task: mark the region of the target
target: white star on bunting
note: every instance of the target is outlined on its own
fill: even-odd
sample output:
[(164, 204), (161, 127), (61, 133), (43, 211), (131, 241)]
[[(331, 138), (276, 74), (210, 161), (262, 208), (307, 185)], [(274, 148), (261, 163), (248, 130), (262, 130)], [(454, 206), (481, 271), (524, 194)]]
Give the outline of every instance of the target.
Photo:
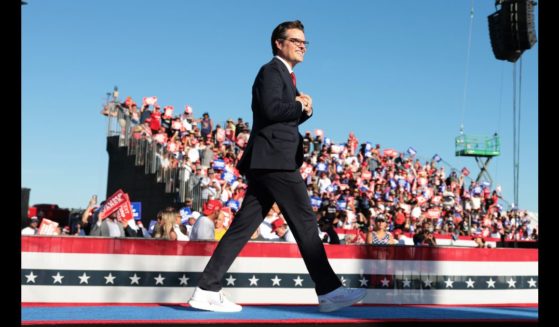
[(164, 285), (164, 281), (165, 277), (161, 277), (163, 276), (160, 274), (156, 277), (154, 277), (155, 281), (155, 285), (162, 284), (160, 285)]
[(475, 281), (470, 278), (466, 281), (465, 281), (467, 284), (467, 288), (474, 288), (474, 285)]
[(444, 286), (447, 288), (453, 288), (453, 283), (455, 282), (451, 280), (449, 276), (448, 278), (446, 281), (443, 282), (447, 285)]
[(343, 286), (346, 286), (346, 279), (342, 276), (340, 279), (341, 282)]
[(424, 279), (424, 283), (425, 287), (431, 287), (432, 281), (431, 282), (429, 278), (428, 277), (425, 281)]
[(509, 286), (509, 288), (516, 288), (516, 281), (512, 279), (512, 278), (511, 276), (510, 280), (507, 281), (507, 282)]
[(250, 284), (249, 286), (258, 286), (257, 282), (258, 282), (259, 279), (256, 278), (254, 274), (250, 280), (249, 278)]
[(112, 276), (112, 273), (109, 273), (109, 275), (103, 277), (107, 280), (106, 281), (105, 284), (109, 284), (109, 283), (114, 285), (114, 280), (116, 277), (117, 276)]
[(139, 279), (140, 281), (141, 277), (137, 276), (136, 272), (134, 275), (135, 276), (129, 277), (131, 281), (130, 284), (135, 284), (139, 285)]
[(57, 282), (61, 284), (62, 284), (62, 279), (65, 277), (59, 274), (61, 273), (57, 272), (57, 274), (53, 276), (50, 276), (54, 279), (53, 284), (56, 284)]
[(411, 286), (411, 281), (406, 278), (408, 277), (404, 277), (404, 278), (403, 282), (402, 280), (403, 288), (410, 288)]
[(530, 289), (532, 287), (536, 287), (536, 281), (532, 278), (526, 282), (530, 283), (529, 284)]
[(301, 279), (300, 276), (297, 276), (297, 279), (293, 279), (293, 280), (295, 283), (294, 287), (295, 286), (301, 286), (302, 288), (302, 283), (304, 280), (305, 279)]
[(273, 283), (272, 287), (273, 286), (280, 286), (280, 283), (281, 279), (279, 279), (277, 275), (276, 275), (274, 279), (271, 279), (271, 280)]
[(89, 275), (88, 277), (84, 271), (83, 275), (77, 277), (80, 279), (80, 284), (84, 283), (87, 284), (88, 284), (88, 281), (90, 277)]
[(382, 286), (383, 287), (388, 287), (390, 283), (390, 281), (385, 277), (381, 280)]
[(488, 288), (495, 288), (495, 282), (497, 281), (493, 281), (491, 277), (488, 281), (485, 282), (488, 284)]
[(363, 276), (362, 275), (362, 279), (359, 280), (359, 281), (361, 285), (359, 286), (363, 286), (367, 287), (368, 285), (368, 280)]
[(235, 284), (235, 280), (237, 279), (232, 277), (234, 276), (230, 275), (229, 278), (226, 279), (227, 283), (227, 286), (231, 285), (234, 286)]
[(181, 278), (178, 278), (180, 282), (180, 285), (188, 285), (188, 282), (189, 278), (184, 275), (186, 274), (183, 274)]
[(28, 279), (27, 280), (26, 282), (28, 283), (30, 282), (35, 283), (35, 279), (39, 276), (38, 275), (34, 275), (34, 274), (32, 271), (27, 275), (24, 276)]

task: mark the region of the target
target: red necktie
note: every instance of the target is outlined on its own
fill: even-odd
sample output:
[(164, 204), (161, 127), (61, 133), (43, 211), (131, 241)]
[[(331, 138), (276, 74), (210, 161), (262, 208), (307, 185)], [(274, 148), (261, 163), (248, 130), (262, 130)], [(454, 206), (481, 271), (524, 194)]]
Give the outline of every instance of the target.
[(296, 87), (296, 77), (293, 71), (291, 74), (291, 78), (294, 86)]

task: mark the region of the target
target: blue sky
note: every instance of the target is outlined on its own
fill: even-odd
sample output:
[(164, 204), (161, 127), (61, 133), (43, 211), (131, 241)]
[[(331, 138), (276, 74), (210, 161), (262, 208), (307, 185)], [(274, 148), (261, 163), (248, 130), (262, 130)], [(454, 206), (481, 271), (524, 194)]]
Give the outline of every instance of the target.
[[(105, 117), (99, 114), (108, 92), (117, 84), (121, 97), (130, 96), (139, 103), (144, 96), (157, 96), (161, 105), (173, 105), (176, 113), (189, 103), (198, 117), (207, 110), (216, 122), (242, 117), (251, 122), (251, 87), (258, 69), (271, 58), (270, 35), (276, 25), (284, 21), (298, 19), (304, 23), (306, 39), (311, 42), (304, 62), (296, 67), (298, 89), (313, 96), (314, 117), (300, 127), (301, 132), (321, 128), (336, 144), (345, 142), (350, 131), (354, 132), (360, 143), (365, 141), (402, 151), (412, 145), (424, 161), (437, 154), (457, 169), (467, 166), (475, 179), (479, 170), (474, 159), (454, 156), (454, 141), (463, 122), (465, 134), (490, 135), (497, 131), (501, 136), (501, 156), (494, 158), (489, 167), (495, 185), (501, 185), (505, 199), (513, 202), (513, 64), (495, 59), (491, 48), (487, 17), (495, 11), (494, 0), (320, 1), (316, 0), (278, 1), (246, 0), (232, 1), (64, 0), (29, 0), (22, 8), (22, 187), (31, 188), (30, 204), (52, 203), (71, 208), (85, 207), (91, 195), (106, 196), (108, 162)], [(537, 42), (522, 58), (519, 201), (521, 208), (538, 212), (538, 46)], [(474, 9), (469, 65), (467, 60), (471, 5)], [(533, 12), (538, 24), (538, 6)]]

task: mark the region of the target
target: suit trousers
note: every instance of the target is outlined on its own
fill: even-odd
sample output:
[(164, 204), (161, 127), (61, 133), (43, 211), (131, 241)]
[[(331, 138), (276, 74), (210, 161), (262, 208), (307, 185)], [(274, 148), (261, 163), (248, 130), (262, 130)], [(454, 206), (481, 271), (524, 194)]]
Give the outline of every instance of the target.
[(341, 286), (341, 282), (329, 264), (323, 244), (318, 234), (318, 227), (315, 214), (312, 210), (304, 181), (299, 171), (252, 170), (247, 173), (248, 187), (241, 207), (229, 228), (222, 238), (205, 268), (197, 285), (202, 289), (212, 291), (218, 291), (222, 288), (221, 281), (229, 268), (239, 253), (263, 220), (276, 201), (295, 238), (307, 269), (314, 283), (317, 295), (323, 295)]

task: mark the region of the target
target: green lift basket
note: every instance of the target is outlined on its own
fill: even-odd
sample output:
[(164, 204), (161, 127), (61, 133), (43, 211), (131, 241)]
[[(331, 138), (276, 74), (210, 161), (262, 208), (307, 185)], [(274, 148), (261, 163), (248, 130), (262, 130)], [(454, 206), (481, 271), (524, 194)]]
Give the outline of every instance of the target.
[(462, 134), (455, 138), (455, 156), (474, 157), (480, 168), (480, 172), (476, 178), (476, 182), (479, 182), (484, 176), (487, 181), (494, 184), (487, 168), (492, 158), (500, 155), (500, 138), (496, 132), (493, 136), (487, 137), (474, 136)]

